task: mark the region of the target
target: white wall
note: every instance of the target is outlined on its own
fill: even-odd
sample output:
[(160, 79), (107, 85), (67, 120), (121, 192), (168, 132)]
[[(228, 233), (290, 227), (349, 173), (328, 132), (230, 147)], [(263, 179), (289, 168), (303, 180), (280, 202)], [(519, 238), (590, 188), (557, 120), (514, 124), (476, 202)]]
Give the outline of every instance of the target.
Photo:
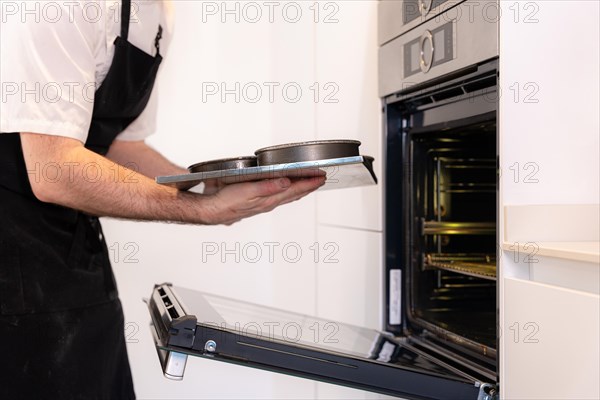
[[(336, 8), (325, 8), (325, 1), (319, 4), (319, 22), (315, 24), (312, 2), (298, 2), (304, 14), (298, 23), (287, 22), (282, 15), (283, 2), (275, 9), (273, 24), (268, 19), (268, 8), (262, 7), (263, 17), (258, 23), (248, 23), (254, 14), (241, 15), (239, 23), (229, 14), (222, 23), (220, 15), (203, 14), (203, 6), (221, 6), (221, 2), (175, 1), (176, 22), (174, 39), (164, 62), (159, 83), (160, 98), (158, 131), (149, 142), (171, 159), (184, 166), (208, 159), (250, 154), (260, 146), (330, 137), (371, 137), (362, 152), (379, 157), (379, 105), (376, 93), (376, 1), (335, 2)], [(108, 220), (103, 222), (113, 257), (113, 264), (126, 314), (128, 347), (138, 398), (144, 399), (257, 398), (307, 398), (324, 397), (365, 398), (374, 395), (310, 381), (201, 359), (189, 359), (185, 380), (173, 382), (163, 378), (148, 329), (149, 315), (141, 299), (150, 295), (153, 285), (166, 281), (183, 286), (303, 313), (317, 314), (320, 310), (317, 299), (326, 295), (330, 280), (322, 265), (314, 263), (310, 246), (319, 240), (317, 220), (317, 196), (313, 195), (301, 201), (230, 227), (201, 227)], [(270, 263), (266, 253), (256, 264), (230, 255), (223, 261), (218, 255), (202, 257), (203, 244), (216, 243), (230, 249), (252, 243), (297, 243), (304, 252), (298, 263), (286, 262), (281, 253), (275, 253), (275, 263)], [(204, 103), (201, 95), (203, 84), (224, 83), (231, 89), (236, 84), (276, 82), (280, 85), (271, 104), (266, 88), (260, 101), (253, 103), (242, 95), (238, 103), (231, 94), (222, 102), (219, 96), (209, 96)], [(353, 246), (360, 237), (334, 234), (326, 239), (338, 242), (340, 260), (352, 260), (362, 276), (372, 270), (378, 273), (378, 261), (368, 266), (366, 252), (379, 250), (378, 240), (372, 240), (359, 262), (353, 259)], [(379, 293), (363, 290), (356, 302), (366, 304), (357, 316), (332, 308), (325, 313), (329, 318), (377, 325), (365, 309), (378, 306)], [(296, 103), (284, 99), (280, 88), (290, 82), (304, 91)], [(351, 190), (346, 194), (378, 201), (377, 189)], [(325, 103), (325, 95), (333, 91), (324, 87), (329, 81), (337, 86), (337, 104)], [(342, 264), (335, 267), (341, 270), (338, 284), (356, 285), (355, 278), (346, 275)], [(367, 202), (361, 201), (353, 213), (364, 220)], [(334, 210), (339, 198), (329, 196), (324, 206)], [(320, 93), (316, 103), (311, 85), (319, 83)], [(378, 276), (372, 276), (369, 288), (379, 289)], [(323, 19), (329, 15), (339, 22), (325, 25)], [(293, 9), (288, 9), (288, 20), (294, 17)], [(335, 297), (342, 302), (348, 295)], [(227, 2), (231, 8), (238, 2)]]

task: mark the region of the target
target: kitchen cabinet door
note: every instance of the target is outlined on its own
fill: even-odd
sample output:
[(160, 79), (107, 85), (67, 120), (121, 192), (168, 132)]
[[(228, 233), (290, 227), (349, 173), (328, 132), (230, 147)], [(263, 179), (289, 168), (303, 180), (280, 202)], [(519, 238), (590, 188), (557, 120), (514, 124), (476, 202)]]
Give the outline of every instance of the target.
[(503, 320), (500, 331), (502, 347), (502, 387), (501, 391), (503, 399), (600, 399), (600, 351), (599, 336), (600, 296), (529, 281), (510, 278), (504, 278), (504, 301)]
[(374, 157), (374, 171), (381, 183), (376, 186), (338, 190), (318, 193), (317, 219), (319, 223), (340, 226), (381, 231), (382, 227), (382, 157), (381, 102), (377, 93), (377, 51), (377, 2), (369, 1), (349, 1), (336, 3), (339, 8), (336, 17), (339, 22), (316, 24), (315, 56), (318, 61), (318, 69), (316, 73), (317, 91), (313, 90), (315, 105), (315, 130), (317, 139), (352, 139), (361, 141), (360, 154)]
[(317, 230), (317, 242), (320, 250), (316, 274), (317, 317), (328, 318), (351, 324), (377, 329), (382, 326), (381, 315), (383, 280), (383, 272), (380, 267), (382, 254), (382, 233), (324, 226), (319, 226)]

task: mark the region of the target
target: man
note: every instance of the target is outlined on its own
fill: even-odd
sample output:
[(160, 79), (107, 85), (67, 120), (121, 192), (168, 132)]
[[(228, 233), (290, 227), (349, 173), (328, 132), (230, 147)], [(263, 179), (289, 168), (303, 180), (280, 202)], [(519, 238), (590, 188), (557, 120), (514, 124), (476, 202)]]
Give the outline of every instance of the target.
[[(211, 188), (204, 196), (154, 184), (153, 176), (185, 173), (143, 142), (154, 128), (156, 98), (150, 95), (171, 31), (169, 4), (162, 1), (142, 1), (132, 7), (129, 0), (113, 2), (25, 2), (4, 4), (0, 35), (2, 94), (0, 113), (0, 320), (2, 398), (79, 398), (126, 399), (135, 397), (125, 348), (123, 316), (98, 216), (203, 224), (229, 224), (303, 197), (324, 183), (324, 177), (295, 181), (280, 179)], [(135, 173), (125, 166), (134, 166), (139, 170)]]

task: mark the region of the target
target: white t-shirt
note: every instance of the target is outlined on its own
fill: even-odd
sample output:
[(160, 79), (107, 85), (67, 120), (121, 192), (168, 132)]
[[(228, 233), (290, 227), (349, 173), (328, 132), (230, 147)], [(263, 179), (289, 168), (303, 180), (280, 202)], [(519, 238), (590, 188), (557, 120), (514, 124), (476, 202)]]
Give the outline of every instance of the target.
[[(0, 125), (0, 132), (30, 132), (70, 137), (85, 143), (90, 125), (93, 109), (94, 93), (106, 76), (114, 55), (114, 40), (120, 34), (121, 22), (121, 0), (41, 1), (26, 1), (20, 2), (0, 0)], [(163, 36), (160, 42), (160, 52), (164, 57), (172, 32), (172, 6), (168, 0), (132, 0), (128, 41), (150, 55), (155, 56), (156, 50), (154, 44), (159, 24), (163, 27)], [(122, 140), (142, 140), (154, 132), (156, 125), (157, 92), (156, 87), (145, 110), (117, 139)]]

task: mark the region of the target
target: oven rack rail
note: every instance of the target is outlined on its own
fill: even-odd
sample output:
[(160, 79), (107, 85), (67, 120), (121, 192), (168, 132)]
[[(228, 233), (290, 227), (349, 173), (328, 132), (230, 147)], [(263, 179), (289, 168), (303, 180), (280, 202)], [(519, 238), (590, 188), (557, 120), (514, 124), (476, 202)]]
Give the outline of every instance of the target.
[(422, 218), (421, 225), (421, 235), (489, 235), (496, 234), (496, 222), (458, 222), (426, 221)]
[(485, 254), (424, 254), (423, 267), (426, 269), (439, 269), (453, 272), (488, 280), (496, 280), (496, 275), (497, 268), (495, 255)]

